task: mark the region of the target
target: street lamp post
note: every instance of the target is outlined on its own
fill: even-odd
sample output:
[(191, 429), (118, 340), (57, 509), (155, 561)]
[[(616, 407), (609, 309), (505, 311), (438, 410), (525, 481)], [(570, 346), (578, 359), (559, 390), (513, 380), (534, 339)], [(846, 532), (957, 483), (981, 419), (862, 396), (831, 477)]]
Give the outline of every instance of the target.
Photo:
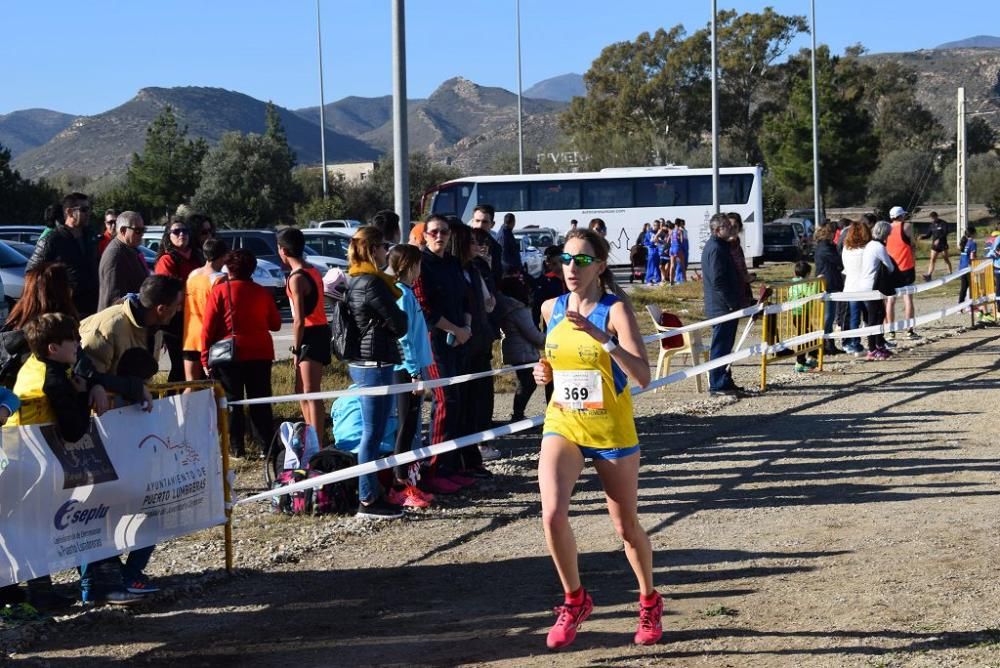
[(719, 188), (719, 141), (718, 90), (717, 45), (717, 0), (712, 0), (711, 5), (712, 16), (711, 21), (711, 107), (712, 161), (712, 209), (714, 215), (720, 213)]
[(812, 111), (812, 125), (814, 188), (814, 225), (818, 226), (821, 222), (821, 191), (819, 157), (818, 130), (817, 76), (816, 71), (816, 25), (815, 0), (811, 0), (811, 31), (812, 47), (811, 51)]
[(320, 104), (319, 110), (320, 114), (320, 140), (321, 156), (323, 197), (325, 201), (328, 196), (328, 179), (325, 146), (325, 107), (323, 74), (321, 29), (320, 22), (320, 0), (316, 0), (317, 22), (317, 33), (319, 72)]
[(394, 192), (395, 210), (400, 219), (401, 237), (404, 241), (409, 236), (410, 212), (408, 173), (408, 136), (405, 49), (405, 0), (392, 0), (393, 64), (393, 148), (394, 170)]
[(518, 91), (517, 98), (518, 130), (518, 142), (519, 174), (524, 174), (524, 152), (523, 139), (522, 116), (522, 79), (521, 56), (520, 17), (520, 0), (515, 0), (516, 24), (517, 75), (517, 87)]

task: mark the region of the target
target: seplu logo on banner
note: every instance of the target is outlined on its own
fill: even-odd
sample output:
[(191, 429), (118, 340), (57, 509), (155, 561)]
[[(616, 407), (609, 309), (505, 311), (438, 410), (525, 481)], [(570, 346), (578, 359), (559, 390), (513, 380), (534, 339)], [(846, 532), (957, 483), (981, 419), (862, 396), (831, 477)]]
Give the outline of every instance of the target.
[(71, 499), (58, 508), (54, 517), (54, 524), (56, 529), (60, 531), (67, 530), (71, 525), (81, 524), (85, 527), (89, 523), (94, 520), (105, 518), (110, 510), (109, 506), (101, 504), (96, 507), (86, 508), (75, 510), (76, 506), (80, 503), (75, 499)]

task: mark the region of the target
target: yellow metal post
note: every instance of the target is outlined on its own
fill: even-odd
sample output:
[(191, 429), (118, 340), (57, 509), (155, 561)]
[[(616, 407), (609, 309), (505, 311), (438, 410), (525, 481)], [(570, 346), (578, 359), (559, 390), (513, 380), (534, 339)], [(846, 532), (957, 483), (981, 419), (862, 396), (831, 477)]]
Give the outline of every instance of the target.
[(228, 444), (229, 440), (228, 425), (228, 412), (225, 406), (226, 398), (222, 385), (214, 382), (213, 387), (217, 405), (217, 417), (220, 449), (222, 458), (224, 494), (226, 521), (224, 528), (225, 552), (225, 565), (227, 573), (231, 573), (233, 569), (234, 556), (233, 549), (232, 522), (232, 491), (229, 479), (229, 459)]

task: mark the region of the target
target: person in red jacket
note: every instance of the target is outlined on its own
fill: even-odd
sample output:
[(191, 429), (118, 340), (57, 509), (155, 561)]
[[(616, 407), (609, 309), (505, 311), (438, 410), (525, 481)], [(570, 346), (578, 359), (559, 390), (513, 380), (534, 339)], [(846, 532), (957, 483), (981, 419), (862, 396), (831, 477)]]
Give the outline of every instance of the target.
[[(257, 264), (256, 258), (246, 250), (232, 250), (225, 263), (229, 279), (218, 282), (210, 291), (204, 314), (203, 364), (208, 367), (208, 352), (213, 344), (230, 336), (235, 339), (235, 358), (233, 363), (216, 365), (210, 374), (221, 382), (229, 401), (271, 396), (271, 365), (275, 357), (271, 332), (280, 330), (281, 319), (272, 294), (268, 289), (253, 282), (252, 276)], [(273, 427), (272, 410), (270, 404), (250, 405), (250, 419), (257, 439), (264, 449), (271, 442)], [(230, 448), (232, 455), (244, 457), (245, 421), (242, 407), (233, 407), (230, 420)]]
[[(191, 272), (203, 266), (204, 260), (200, 250), (193, 247), (191, 230), (182, 217), (174, 216), (164, 231), (160, 245), (154, 273), (173, 277), (185, 284)], [(179, 312), (171, 322), (164, 329), (164, 344), (167, 349), (171, 365), (168, 382), (184, 381), (185, 377), (183, 359), (183, 313)]]

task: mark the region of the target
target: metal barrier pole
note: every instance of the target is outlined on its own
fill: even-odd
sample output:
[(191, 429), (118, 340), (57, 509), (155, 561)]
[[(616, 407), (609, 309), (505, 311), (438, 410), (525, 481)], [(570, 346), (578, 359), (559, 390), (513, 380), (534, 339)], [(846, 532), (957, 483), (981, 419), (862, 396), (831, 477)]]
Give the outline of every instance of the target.
[(226, 407), (226, 398), (224, 390), (220, 383), (213, 383), (214, 394), (217, 404), (217, 418), (220, 450), (222, 458), (224, 494), (226, 521), (224, 528), (225, 554), (225, 567), (227, 573), (232, 573), (234, 559), (232, 525), (232, 491), (229, 479), (229, 458), (228, 445), (229, 439), (228, 422), (228, 411)]
[[(767, 359), (768, 355), (766, 349), (761, 352), (761, 363), (760, 386), (761, 391), (766, 391), (767, 375)], [(762, 341), (765, 346), (769, 344), (770, 336), (770, 316), (763, 312), (761, 313), (762, 325)], [(769, 298), (765, 303), (765, 307), (770, 300)]]
[[(818, 330), (824, 332), (824, 337), (820, 338), (818, 352), (818, 370), (823, 371), (825, 345), (826, 341), (825, 336), (825, 325), (827, 304), (825, 299), (821, 299), (816, 302), (811, 302), (811, 304), (817, 304), (818, 316), (819, 326), (814, 331)], [(821, 277), (818, 279), (819, 285), (819, 292), (822, 293), (826, 292), (825, 279)]]

